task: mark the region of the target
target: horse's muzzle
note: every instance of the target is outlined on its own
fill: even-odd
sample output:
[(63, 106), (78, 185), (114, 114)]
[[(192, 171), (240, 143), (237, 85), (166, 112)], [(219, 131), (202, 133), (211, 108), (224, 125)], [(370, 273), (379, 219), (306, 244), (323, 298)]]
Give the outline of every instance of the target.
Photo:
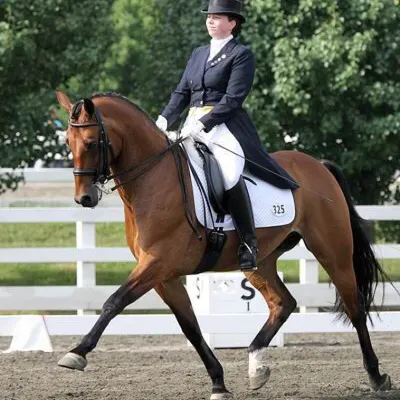
[(90, 189), (87, 192), (80, 195), (76, 195), (74, 199), (76, 203), (81, 205), (84, 207), (92, 208), (96, 206), (98, 204), (99, 200), (98, 190), (96, 186), (92, 185)]

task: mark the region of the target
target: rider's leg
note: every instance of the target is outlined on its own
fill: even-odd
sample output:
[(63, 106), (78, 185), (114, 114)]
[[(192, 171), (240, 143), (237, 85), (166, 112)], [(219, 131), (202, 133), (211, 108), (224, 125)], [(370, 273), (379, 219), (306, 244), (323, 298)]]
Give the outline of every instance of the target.
[(254, 222), (254, 218), (250, 199), (244, 179), (240, 176), (238, 183), (232, 188), (226, 192), (228, 201), (229, 209), (240, 239), (240, 244), (238, 250), (238, 256), (240, 268), (243, 270), (256, 269), (256, 265), (257, 243)]
[(224, 179), (224, 184), (227, 196), (228, 206), (237, 231), (240, 239), (240, 243), (238, 253), (239, 264), (241, 269), (246, 270), (256, 269), (256, 260), (257, 244), (254, 223), (253, 212), (250, 199), (247, 188), (242, 176), (245, 162), (243, 151), (238, 141), (223, 123), (210, 132), (210, 141), (212, 142), (209, 146), (211, 150), (220, 164)]

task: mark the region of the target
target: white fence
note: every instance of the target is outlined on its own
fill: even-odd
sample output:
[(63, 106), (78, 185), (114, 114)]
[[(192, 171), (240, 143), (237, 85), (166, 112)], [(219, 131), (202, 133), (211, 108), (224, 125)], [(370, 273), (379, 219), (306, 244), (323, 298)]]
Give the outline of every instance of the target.
[[(0, 223), (48, 223), (63, 222), (76, 224), (76, 247), (68, 248), (0, 248), (0, 263), (32, 263), (35, 269), (35, 263), (77, 263), (77, 286), (0, 287), (0, 311), (27, 310), (93, 310), (100, 309), (105, 300), (117, 288), (113, 286), (96, 286), (95, 269), (95, 262), (124, 262), (135, 261), (128, 248), (116, 248), (96, 247), (95, 225), (100, 222), (124, 222), (122, 207), (93, 209), (69, 208), (0, 208)], [(298, 302), (301, 311), (309, 313), (293, 315), (284, 327), (284, 332), (336, 332), (349, 331), (349, 328), (337, 323), (332, 325), (333, 315), (328, 313), (314, 313), (321, 307), (331, 307), (335, 297), (334, 288), (326, 284), (318, 282), (318, 266), (314, 256), (304, 247), (299, 246), (283, 255), (280, 259), (299, 260), (300, 280), (299, 284), (287, 284), (288, 288)], [(125, 315), (117, 318), (105, 333), (130, 334), (162, 334), (181, 333), (172, 316), (166, 315), (149, 316)], [(201, 326), (209, 333), (231, 333), (234, 325), (237, 333), (241, 326), (256, 332), (265, 321), (265, 314), (241, 315), (238, 323), (239, 315), (203, 315), (199, 317)], [(97, 317), (92, 315), (80, 316), (45, 316), (50, 334), (83, 334), (90, 328)], [(400, 220), (400, 206), (361, 206), (357, 208), (362, 217), (372, 220)], [(400, 312), (386, 312), (381, 314), (381, 320), (375, 318), (375, 331), (400, 330)], [(163, 310), (167, 309), (153, 290), (127, 309), (142, 310)], [(379, 259), (400, 259), (400, 245), (396, 244), (373, 245), (376, 254)], [(12, 334), (17, 320), (17, 316), (2, 316), (0, 320), (0, 336)], [(400, 297), (390, 285), (385, 286), (385, 306), (400, 308)], [(71, 179), (71, 171), (63, 170), (61, 180)], [(380, 304), (383, 289), (380, 285), (377, 292), (376, 303)], [(396, 282), (395, 287), (400, 291), (400, 283)]]
[[(60, 286), (52, 287), (41, 286), (33, 287), (0, 287), (0, 310), (53, 310), (100, 309), (104, 301), (117, 287), (96, 286), (95, 269), (95, 262), (133, 262), (134, 258), (127, 247), (96, 247), (96, 239), (95, 224), (101, 222), (123, 222), (123, 208), (102, 208), (92, 209), (70, 208), (52, 208), (48, 209), (34, 208), (0, 208), (0, 223), (33, 223), (76, 222), (77, 247), (43, 248), (0, 248), (0, 263), (77, 263), (77, 286), (71, 287)], [(334, 289), (327, 284), (318, 283), (318, 266), (313, 255), (304, 247), (299, 246), (284, 254), (280, 259), (291, 260), (300, 260), (300, 284), (287, 284), (301, 307), (312, 307), (307, 311), (315, 311), (315, 307), (329, 307), (334, 299)], [(379, 220), (400, 220), (400, 206), (362, 206), (357, 209), (364, 218)], [(378, 259), (400, 259), (400, 244), (382, 244), (373, 246)], [(133, 309), (167, 309), (154, 293), (149, 293), (129, 308)], [(393, 288), (387, 284), (385, 296), (385, 306), (400, 306), (400, 299)], [(380, 287), (377, 294), (378, 299), (381, 298), (382, 288)], [(400, 290), (400, 282), (394, 285)]]

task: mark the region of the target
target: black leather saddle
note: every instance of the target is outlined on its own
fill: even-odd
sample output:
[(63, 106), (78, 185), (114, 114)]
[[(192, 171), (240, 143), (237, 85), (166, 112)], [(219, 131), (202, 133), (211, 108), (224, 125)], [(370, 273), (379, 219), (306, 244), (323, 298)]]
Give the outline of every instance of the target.
[(210, 203), (215, 212), (223, 215), (228, 214), (227, 209), (227, 203), (225, 197), (225, 192), (222, 172), (219, 164), (212, 152), (208, 148), (205, 144), (196, 141), (196, 148), (198, 151), (204, 162), (204, 169), (207, 185), (207, 187)]

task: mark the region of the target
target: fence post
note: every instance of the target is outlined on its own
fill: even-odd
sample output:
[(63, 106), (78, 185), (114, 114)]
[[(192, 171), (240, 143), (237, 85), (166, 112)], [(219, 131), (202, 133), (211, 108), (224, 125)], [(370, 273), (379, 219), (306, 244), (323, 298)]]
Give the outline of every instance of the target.
[[(96, 223), (88, 222), (76, 221), (76, 240), (77, 248), (96, 248)], [(96, 286), (96, 267), (95, 263), (91, 263), (80, 261), (78, 261), (76, 266), (77, 282), (77, 287), (82, 287), (87, 288)], [(92, 311), (80, 309), (76, 311), (78, 315), (91, 315), (95, 314), (95, 311)]]
[[(310, 260), (301, 259), (299, 262), (299, 280), (300, 284), (318, 284), (319, 280), (319, 268), (317, 260)], [(300, 306), (300, 313), (314, 312), (318, 312), (318, 308), (312, 307)], [(304, 241), (301, 241), (299, 245), (302, 247), (305, 247)]]

